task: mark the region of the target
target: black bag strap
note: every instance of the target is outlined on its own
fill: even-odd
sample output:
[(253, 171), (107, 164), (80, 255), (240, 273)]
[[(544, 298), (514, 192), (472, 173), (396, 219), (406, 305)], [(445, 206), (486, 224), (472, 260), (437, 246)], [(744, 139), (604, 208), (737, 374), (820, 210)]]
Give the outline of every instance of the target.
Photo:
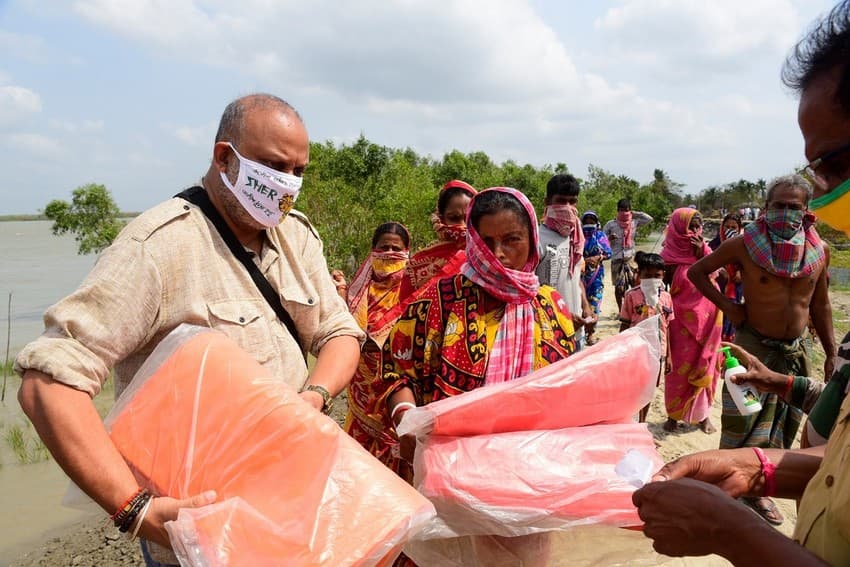
[[(244, 266), (262, 295), (286, 327), (299, 346), (301, 346), (300, 338), (293, 320), (282, 304), (280, 297), (271, 284), (261, 272), (253, 260), (251, 255), (238, 240), (224, 219), (211, 202), (205, 189), (199, 186), (195, 186), (181, 192), (176, 196), (192, 203), (199, 207), (216, 228), (218, 232), (232, 253)], [(302, 355), (306, 358), (305, 352), (302, 347)]]

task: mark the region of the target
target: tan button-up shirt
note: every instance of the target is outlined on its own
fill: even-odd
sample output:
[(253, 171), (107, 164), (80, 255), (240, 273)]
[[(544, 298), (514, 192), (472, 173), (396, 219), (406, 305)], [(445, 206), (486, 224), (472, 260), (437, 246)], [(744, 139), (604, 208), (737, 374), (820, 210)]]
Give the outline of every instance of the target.
[(14, 365), (18, 374), (29, 368), (40, 370), (61, 382), (95, 396), (114, 366), (117, 397), (162, 338), (183, 322), (222, 330), (283, 382), (300, 389), (306, 381), (308, 372), (301, 348), (316, 355), (327, 341), (340, 335), (366, 338), (337, 294), (324, 258), (322, 242), (307, 218), (293, 210), (278, 227), (266, 230), (266, 243), (256, 263), (274, 288), (280, 291), (282, 302), (294, 321), (302, 343), (300, 348), (256, 287), (243, 265), (233, 256), (214, 227), (197, 207), (177, 197), (157, 206), (131, 221), (104, 253), (78, 289), (45, 312), (45, 333), (20, 352)]
[(850, 565), (850, 396), (847, 396), (842, 404), (837, 421), (829, 437), (822, 463), (818, 471), (808, 484), (801, 501), (793, 538), (831, 565)]

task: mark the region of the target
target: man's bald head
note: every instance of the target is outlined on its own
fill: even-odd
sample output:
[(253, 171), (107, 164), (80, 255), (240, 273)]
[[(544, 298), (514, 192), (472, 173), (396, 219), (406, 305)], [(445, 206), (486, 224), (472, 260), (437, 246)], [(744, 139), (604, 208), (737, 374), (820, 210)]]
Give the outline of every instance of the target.
[(235, 100), (228, 104), (223, 113), (220, 122), (215, 138), (215, 142), (226, 141), (239, 147), (244, 131), (247, 117), (257, 111), (271, 111), (278, 110), (283, 113), (293, 115), (303, 124), (302, 118), (292, 105), (280, 98), (270, 94), (259, 93), (245, 96)]

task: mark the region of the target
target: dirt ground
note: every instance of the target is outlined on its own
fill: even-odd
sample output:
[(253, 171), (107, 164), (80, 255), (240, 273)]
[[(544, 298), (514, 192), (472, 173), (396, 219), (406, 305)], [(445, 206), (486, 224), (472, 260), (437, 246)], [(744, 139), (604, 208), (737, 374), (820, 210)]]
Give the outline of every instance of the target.
[[(92, 518), (68, 527), (61, 533), (20, 557), (10, 564), (17, 567), (32, 566), (57, 566), (136, 565), (143, 564), (137, 543), (129, 542), (110, 526), (106, 525), (105, 516)], [(694, 426), (683, 428), (673, 433), (663, 431), (662, 425), (666, 419), (662, 386), (657, 389), (649, 416), (649, 428), (657, 442), (659, 453), (667, 461), (692, 452), (717, 448), (719, 443), (720, 407), (720, 395), (718, 391), (711, 418), (719, 431), (708, 436)], [(607, 287), (598, 329), (600, 338), (616, 334), (620, 328), (612, 288)], [(841, 292), (833, 294), (833, 315), (836, 322), (836, 337), (842, 337), (850, 318), (850, 295)], [(796, 517), (795, 501), (777, 500), (778, 505), (786, 520), (779, 530), (788, 535), (792, 534)], [(659, 563), (674, 565), (728, 565), (723, 559), (718, 557), (692, 558), (685, 560), (667, 560), (658, 556)], [(344, 414), (346, 401), (337, 399), (335, 416), (339, 421)], [(628, 544), (646, 549), (649, 544), (648, 540), (631, 538)], [(610, 541), (605, 544), (616, 546), (616, 542)], [(817, 356), (814, 363), (817, 369), (818, 363)]]

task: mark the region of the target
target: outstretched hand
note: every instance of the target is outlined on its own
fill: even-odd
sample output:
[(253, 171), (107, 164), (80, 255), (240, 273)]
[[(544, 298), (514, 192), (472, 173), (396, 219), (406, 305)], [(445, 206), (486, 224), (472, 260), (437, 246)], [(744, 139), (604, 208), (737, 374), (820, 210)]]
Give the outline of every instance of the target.
[(686, 455), (665, 465), (653, 476), (652, 481), (669, 481), (687, 478), (698, 480), (714, 485), (732, 497), (760, 493), (763, 489), (763, 479), (760, 462), (753, 451), (748, 448), (738, 449), (712, 450)]

